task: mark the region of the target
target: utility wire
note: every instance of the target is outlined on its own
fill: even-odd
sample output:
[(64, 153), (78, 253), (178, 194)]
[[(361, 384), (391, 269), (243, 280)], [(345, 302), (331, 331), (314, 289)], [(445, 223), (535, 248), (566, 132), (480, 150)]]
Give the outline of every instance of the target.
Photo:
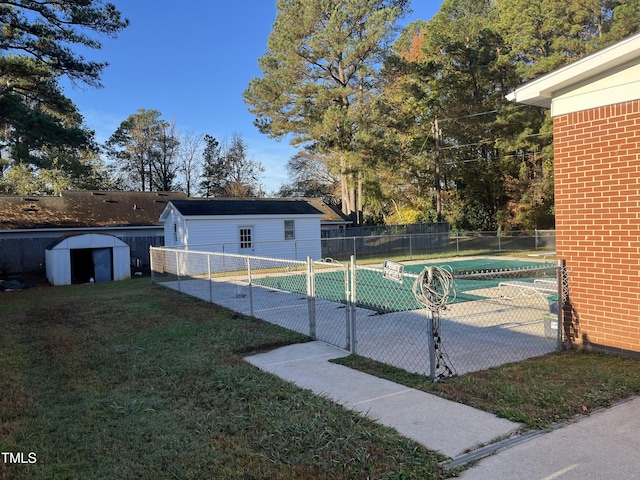
[[(496, 113), (503, 111), (501, 108), (492, 110), (465, 115), (457, 117), (447, 118), (440, 118), (439, 121), (448, 121), (448, 122), (477, 117), (479, 116), (491, 114)], [(511, 110), (518, 110), (524, 108), (530, 108), (530, 105), (514, 105)]]

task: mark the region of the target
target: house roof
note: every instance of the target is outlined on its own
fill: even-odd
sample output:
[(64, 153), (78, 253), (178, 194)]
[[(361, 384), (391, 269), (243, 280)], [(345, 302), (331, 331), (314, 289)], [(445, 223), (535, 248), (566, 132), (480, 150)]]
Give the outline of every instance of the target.
[(263, 199), (265, 198), (203, 199), (173, 200), (170, 203), (184, 216), (207, 216), (268, 215), (324, 215), (321, 211), (306, 200), (296, 199)]
[[(547, 108), (551, 108), (553, 99), (566, 92), (605, 77), (634, 65), (640, 64), (640, 34), (636, 34), (612, 45), (525, 84), (506, 96), (507, 100)], [(635, 89), (640, 89), (636, 84)], [(602, 98), (603, 102), (608, 99)]]
[(0, 196), (0, 230), (59, 228), (80, 228), (129, 226), (133, 227), (148, 226), (159, 226), (158, 218), (169, 200), (185, 199), (186, 195), (181, 192), (131, 192), (109, 191), (65, 191), (59, 196)]
[(325, 203), (321, 198), (305, 198), (303, 199), (322, 212), (325, 216), (320, 220), (323, 224), (346, 225), (352, 224), (354, 222), (349, 217), (332, 205)]

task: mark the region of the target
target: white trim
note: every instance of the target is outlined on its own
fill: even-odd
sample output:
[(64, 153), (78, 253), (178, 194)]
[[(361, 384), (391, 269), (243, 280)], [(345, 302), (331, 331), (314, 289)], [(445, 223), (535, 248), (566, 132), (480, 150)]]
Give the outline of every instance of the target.
[(635, 100), (640, 98), (640, 62), (636, 65), (630, 67), (621, 72), (616, 72), (606, 77), (554, 97), (551, 107), (551, 116), (555, 117), (580, 111), (602, 107)]
[[(296, 239), (296, 224), (295, 219), (284, 219), (283, 222), (284, 236), (284, 240), (287, 241), (295, 241)], [(291, 222), (291, 228), (287, 228), (287, 222)], [(287, 238), (287, 233), (290, 233), (291, 237)]]
[[(254, 233), (255, 229), (254, 225), (237, 225), (238, 237), (238, 243), (240, 251), (254, 250), (255, 242)], [(249, 236), (248, 240), (243, 240), (242, 231), (244, 230), (248, 231)], [(243, 246), (244, 244), (248, 244), (248, 246)]]
[(605, 48), (530, 82), (525, 84), (506, 96), (509, 101), (550, 108), (553, 100), (557, 95), (582, 86), (590, 82), (604, 78), (624, 69), (631, 67), (640, 63), (640, 34), (636, 34), (611, 46)]
[(320, 214), (277, 214), (279, 215), (271, 214), (253, 214), (249, 215), (182, 215), (183, 218), (194, 221), (227, 220), (243, 221), (252, 220), (272, 220), (307, 219), (317, 218), (322, 219), (324, 215)]

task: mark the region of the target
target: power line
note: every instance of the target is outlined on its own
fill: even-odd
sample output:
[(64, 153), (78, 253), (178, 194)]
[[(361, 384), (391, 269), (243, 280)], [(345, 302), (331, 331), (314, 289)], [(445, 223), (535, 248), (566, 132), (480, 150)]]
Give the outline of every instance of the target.
[[(488, 145), (492, 144), (492, 140), (486, 140), (484, 141), (460, 145), (455, 145), (447, 147), (440, 147), (440, 150), (450, 150), (468, 147), (473, 146), (484, 145)], [(521, 138), (530, 138), (535, 137), (546, 136), (551, 135), (548, 133), (537, 133), (535, 134), (531, 134)]]
[(522, 157), (526, 155), (531, 155), (535, 156), (540, 154), (540, 152), (524, 152), (522, 153), (516, 154), (502, 155), (494, 157), (490, 159), (482, 158), (469, 158), (469, 159), (453, 161), (449, 162), (445, 162), (445, 165), (449, 166), (453, 166), (460, 163), (469, 163), (478, 162), (486, 160), (500, 160), (512, 158), (518, 158)]
[[(447, 118), (440, 118), (440, 121), (454, 121), (471, 118), (496, 113), (503, 111), (502, 109), (495, 109), (493, 110), (475, 113), (470, 114), (457, 117)], [(523, 108), (530, 108), (530, 105), (514, 105), (511, 109), (515, 110)]]

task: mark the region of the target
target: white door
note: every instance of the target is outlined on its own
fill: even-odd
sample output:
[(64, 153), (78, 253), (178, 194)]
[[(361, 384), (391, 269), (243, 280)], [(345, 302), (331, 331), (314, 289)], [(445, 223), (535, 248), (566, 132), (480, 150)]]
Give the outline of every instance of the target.
[(113, 280), (112, 265), (112, 248), (100, 248), (92, 250), (92, 255), (94, 266), (95, 278), (95, 282), (104, 282)]

